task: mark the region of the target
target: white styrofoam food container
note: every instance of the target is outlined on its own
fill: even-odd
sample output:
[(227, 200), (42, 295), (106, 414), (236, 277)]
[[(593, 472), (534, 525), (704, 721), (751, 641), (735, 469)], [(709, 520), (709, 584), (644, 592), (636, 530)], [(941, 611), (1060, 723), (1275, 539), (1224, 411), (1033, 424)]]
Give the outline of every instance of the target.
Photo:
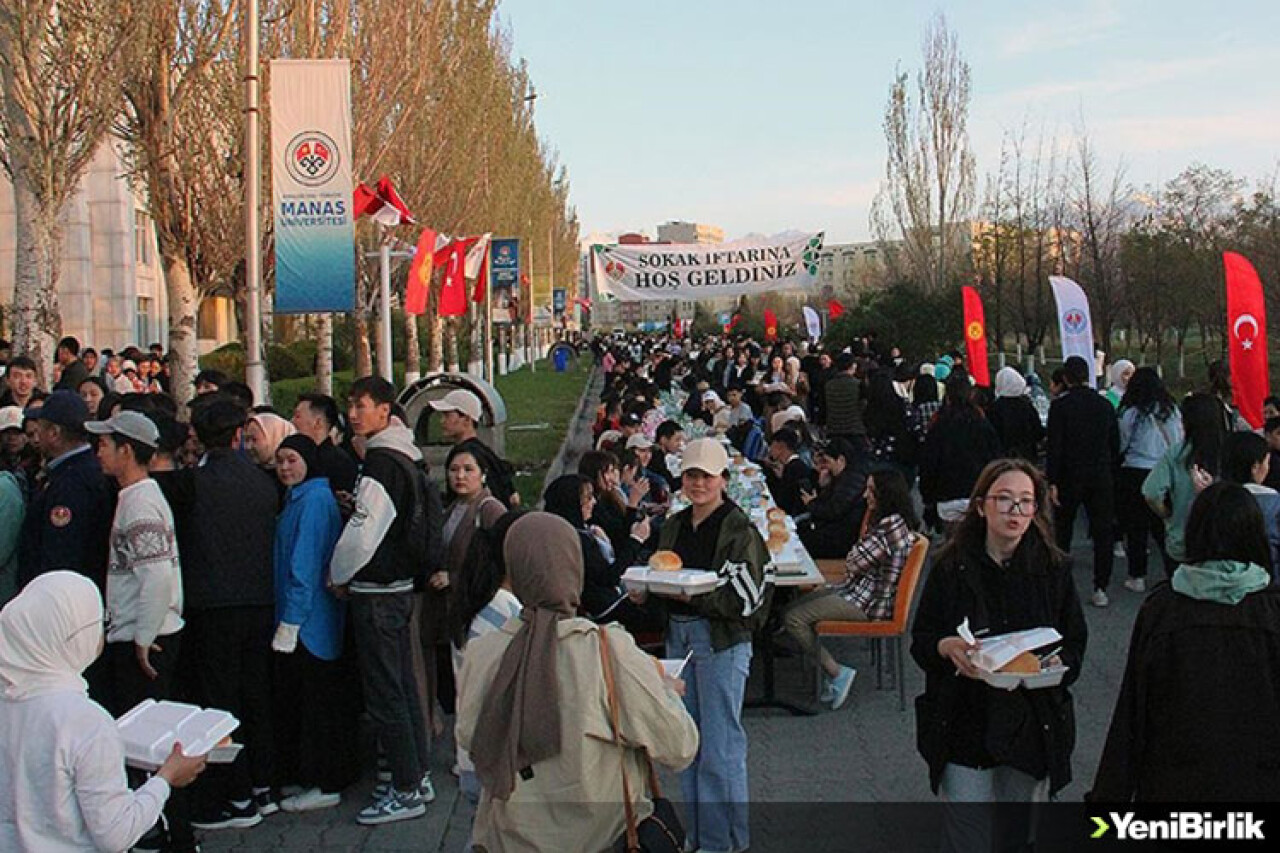
[(239, 725), (239, 721), (228, 712), (214, 709), (204, 709), (188, 704), (147, 699), (116, 721), (124, 749), (127, 764), (143, 770), (157, 770), (168, 757), (175, 742), (182, 744), (183, 753), (189, 756), (206, 755), (212, 763), (232, 762), (242, 747), (238, 744), (218, 745), (221, 740), (231, 734)]
[(715, 572), (689, 569), (683, 569), (673, 572), (661, 572), (655, 571), (646, 566), (634, 566), (627, 569), (622, 578), (624, 584), (628, 589), (641, 590), (662, 594), (676, 594), (685, 593), (692, 596), (713, 592), (717, 584), (717, 576)]

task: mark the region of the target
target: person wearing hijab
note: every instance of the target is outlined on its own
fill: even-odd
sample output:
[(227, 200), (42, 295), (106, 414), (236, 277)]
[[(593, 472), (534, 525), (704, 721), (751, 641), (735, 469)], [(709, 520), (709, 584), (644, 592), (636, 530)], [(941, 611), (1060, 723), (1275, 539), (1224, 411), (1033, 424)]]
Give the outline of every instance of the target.
[(0, 612), (0, 850), (25, 850), (52, 853), (89, 850), (118, 851), (128, 850), (156, 823), (172, 789), (190, 784), (205, 767), (205, 756), (186, 757), (178, 743), (155, 775), (137, 790), (128, 789), (123, 750), (113, 718), (89, 697), (82, 673), (101, 653), (104, 643), (104, 609), (94, 582), (72, 571), (53, 571), (37, 577)]
[(1027, 395), (1027, 382), (1016, 368), (1007, 366), (997, 371), (994, 387), (995, 399), (987, 410), (987, 417), (999, 439), (1005, 456), (1021, 458), (1033, 462), (1037, 461), (1039, 445), (1044, 436), (1044, 429), (1035, 406)]
[(1111, 366), (1110, 371), (1111, 387), (1106, 390), (1104, 395), (1116, 410), (1118, 409), (1127, 389), (1128, 384), (1136, 369), (1134, 364), (1129, 359), (1120, 359)]
[(319, 448), (307, 435), (295, 434), (283, 439), (276, 451), (276, 475), (287, 489), (284, 508), (277, 521), (274, 548), (274, 577), (276, 630), (271, 646), (275, 653), (276, 699), (275, 727), (277, 772), (283, 783), (300, 786), (303, 791), (282, 801), (281, 808), (291, 813), (333, 807), (340, 803), (340, 792), (357, 776), (355, 714), (341, 698), (347, 691), (342, 656), (345, 607), (326, 586), (328, 564), (343, 527), (339, 509), (327, 479), (320, 473)]
[[(576, 617), (583, 580), (582, 552), (577, 534), (568, 522), (548, 513), (532, 512), (515, 521), (504, 541), (503, 554), (513, 594), (524, 604), (519, 617), (467, 644), (460, 676), (456, 741), (470, 753), (483, 788), (472, 837), (472, 845), (490, 852), (611, 849), (625, 828), (623, 772), (627, 779), (638, 822), (652, 814), (643, 751), (655, 762), (677, 770), (689, 765), (698, 751), (698, 730), (679, 698), (684, 683), (665, 676), (659, 663), (640, 650), (625, 630)], [(613, 737), (602, 652), (608, 653), (619, 714), (619, 742)]]

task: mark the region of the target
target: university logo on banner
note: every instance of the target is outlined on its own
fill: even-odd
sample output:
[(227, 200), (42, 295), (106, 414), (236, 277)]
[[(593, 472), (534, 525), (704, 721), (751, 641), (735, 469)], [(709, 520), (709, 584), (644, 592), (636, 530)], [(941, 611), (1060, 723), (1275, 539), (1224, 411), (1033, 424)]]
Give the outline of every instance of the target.
[(592, 260), (596, 283), (600, 291), (624, 300), (686, 299), (693, 300), (756, 294), (768, 291), (809, 290), (816, 286), (823, 233), (791, 233), (773, 237), (716, 244), (653, 244), (597, 245), (593, 247)]
[(1050, 275), (1049, 280), (1058, 311), (1063, 362), (1074, 355), (1084, 359), (1089, 366), (1090, 386), (1096, 387), (1094, 342), (1088, 300), (1082, 288), (1070, 278)]
[(350, 312), (354, 307), (354, 213), (352, 205), (350, 70), (348, 60), (276, 60), (271, 62), (271, 142), (275, 236), (276, 288), (274, 310), (279, 313)]
[(514, 299), (518, 306), (518, 289), (520, 285), (520, 261), (519, 240), (514, 238), (491, 239), (489, 246), (489, 255), (490, 297), (492, 309), (492, 322), (499, 323), (515, 322), (510, 309)]

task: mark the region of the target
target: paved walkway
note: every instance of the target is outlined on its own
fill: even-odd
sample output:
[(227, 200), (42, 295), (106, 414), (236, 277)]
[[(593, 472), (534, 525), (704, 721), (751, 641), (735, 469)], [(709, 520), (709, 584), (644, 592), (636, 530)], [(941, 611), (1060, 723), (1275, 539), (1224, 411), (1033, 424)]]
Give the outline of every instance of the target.
[[(849, 640), (832, 645), (837, 657), (861, 670), (848, 706), (838, 712), (798, 718), (779, 711), (749, 711), (746, 719), (750, 742), (750, 786), (753, 805), (753, 851), (815, 849), (818, 836), (806, 836), (806, 844), (797, 847), (795, 824), (835, 812), (806, 809), (804, 804), (932, 802), (925, 766), (916, 754), (914, 720), (910, 699), (921, 691), (924, 679), (909, 659), (906, 666), (908, 709), (900, 713), (895, 689), (877, 690), (867, 647), (861, 641)], [(300, 817), (282, 814), (270, 817), (254, 830), (206, 833), (205, 851), (278, 849), (464, 851), (472, 812), (460, 798), (451, 773), (452, 749), (443, 741), (436, 746), (433, 761), (438, 796), (423, 819), (371, 829), (355, 826), (354, 815), (367, 801), (371, 780), (347, 793), (341, 808)], [(1093, 778), (1123, 670), (1129, 635), (1142, 596), (1129, 592), (1114, 582), (1111, 607), (1101, 610), (1085, 606), (1091, 634), (1083, 672), (1074, 690), (1079, 735), (1074, 762), (1076, 781), (1065, 789), (1061, 799), (1079, 801)], [(812, 696), (812, 672), (797, 657), (778, 660), (778, 688), (781, 695), (802, 701)], [(887, 849), (936, 849), (936, 836), (924, 831), (918, 845), (898, 836)], [(1089, 556), (1077, 547), (1077, 588), (1089, 590)], [(1123, 578), (1124, 561), (1117, 559), (1117, 577)], [(670, 783), (668, 793), (678, 797), (678, 787)], [(758, 690), (758, 679), (753, 677), (751, 691)], [(855, 806), (847, 814), (863, 814)]]

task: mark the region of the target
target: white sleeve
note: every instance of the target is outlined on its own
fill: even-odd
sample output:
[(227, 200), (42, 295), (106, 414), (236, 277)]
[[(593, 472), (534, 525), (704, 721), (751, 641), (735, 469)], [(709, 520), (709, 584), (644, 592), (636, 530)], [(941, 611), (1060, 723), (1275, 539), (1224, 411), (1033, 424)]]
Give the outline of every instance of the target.
[(75, 796), (87, 830), (100, 851), (127, 851), (157, 822), (170, 793), (168, 782), (155, 775), (136, 791), (131, 791), (128, 785), (122, 749), (112, 724), (105, 719), (100, 730), (83, 739), (80, 750), (73, 757), (72, 773)]
[(355, 511), (345, 526), (335, 547), (330, 564), (330, 581), (333, 586), (345, 586), (370, 562), (397, 515), (395, 506), (382, 483), (370, 476), (359, 479), (355, 499)]

